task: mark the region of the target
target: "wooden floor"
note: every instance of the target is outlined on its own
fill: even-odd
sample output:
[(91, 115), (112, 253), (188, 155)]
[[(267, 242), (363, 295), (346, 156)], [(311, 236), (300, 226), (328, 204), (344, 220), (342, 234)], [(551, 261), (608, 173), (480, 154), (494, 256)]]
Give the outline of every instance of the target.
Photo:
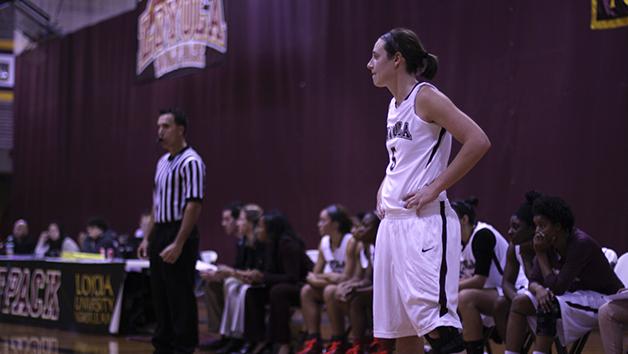
[[(119, 336), (86, 334), (39, 327), (0, 323), (0, 353), (35, 353), (39, 354), (66, 353), (112, 354), (123, 353), (152, 353), (152, 348), (149, 336)], [(583, 353), (590, 354), (603, 354), (599, 333), (595, 330), (590, 336)], [(216, 334), (208, 332), (203, 320), (205, 313), (204, 305), (199, 301), (199, 334), (202, 341), (216, 337)], [(492, 345), (493, 353), (503, 353), (504, 349), (502, 345)], [(322, 331), (324, 337), (328, 335), (329, 325), (324, 321)], [(624, 348), (628, 348), (628, 332), (624, 337)], [(210, 352), (197, 350), (197, 353), (208, 353)]]
[(152, 353), (152, 347), (149, 342), (143, 342), (115, 336), (86, 334), (32, 326), (19, 325), (2, 323), (0, 326), (0, 353), (35, 353), (39, 354), (58, 353), (88, 353), (92, 354), (123, 353)]
[[(9, 324), (0, 324), (0, 353), (33, 353), (42, 354), (65, 353), (113, 354), (122, 353), (152, 353), (152, 347), (147, 336), (136, 336), (132, 337), (103, 335), (92, 335), (38, 327)], [(599, 354), (603, 352), (598, 332), (594, 332), (590, 337), (583, 353), (592, 354)], [(503, 345), (493, 345), (493, 353), (503, 353)], [(203, 326), (199, 326), (201, 337), (208, 338), (213, 335), (203, 331)], [(197, 350), (197, 353), (208, 353), (210, 352)]]

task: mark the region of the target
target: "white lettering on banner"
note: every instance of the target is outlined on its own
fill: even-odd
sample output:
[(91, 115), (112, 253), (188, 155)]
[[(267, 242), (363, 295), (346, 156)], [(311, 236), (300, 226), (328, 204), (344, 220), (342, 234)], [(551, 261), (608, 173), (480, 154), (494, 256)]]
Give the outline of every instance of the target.
[(46, 280), (46, 276), (43, 270), (39, 269), (35, 269), (32, 275), (31, 285), (30, 290), (30, 312), (34, 318), (38, 318), (42, 315), (44, 308), (44, 303), (43, 299), (38, 296), (41, 290), (45, 289)]
[(50, 270), (46, 272), (47, 274), (47, 285), (45, 289), (44, 306), (44, 311), (42, 315), (42, 319), (55, 320), (59, 320), (60, 310), (59, 299), (58, 292), (61, 286), (61, 271), (50, 271)]
[(206, 64), (205, 50), (207, 46), (225, 54), (227, 48), (227, 27), (224, 16), (223, 0), (148, 0), (145, 11), (141, 14), (138, 20), (138, 45), (136, 74), (140, 75), (152, 62), (156, 78), (178, 69), (187, 67), (204, 68)]
[(46, 319), (55, 321), (59, 319), (60, 312), (59, 301), (59, 291), (61, 284), (61, 272), (57, 270), (50, 270), (34, 269), (31, 277), (31, 270), (27, 268), (12, 267), (9, 269), (5, 267), (0, 267), (0, 290), (2, 294), (3, 301), (0, 305), (2, 313), (17, 316)]
[(30, 304), (31, 303), (26, 301), (28, 293), (30, 282), (30, 269), (24, 268), (22, 272), (19, 283), (17, 294), (17, 300), (12, 303), (11, 312), (12, 315), (16, 315), (24, 317), (28, 317), (29, 313), (28, 309)]

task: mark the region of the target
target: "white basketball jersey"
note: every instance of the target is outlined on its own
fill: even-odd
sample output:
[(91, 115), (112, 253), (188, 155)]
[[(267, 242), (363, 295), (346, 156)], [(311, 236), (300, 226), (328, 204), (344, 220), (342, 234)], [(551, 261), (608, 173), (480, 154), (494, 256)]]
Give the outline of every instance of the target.
[(370, 265), (374, 264), (375, 246), (371, 244), (370, 246), (369, 244), (369, 251), (370, 257), (366, 256), (365, 248), (360, 249), (360, 265), (362, 269), (366, 269)]
[(344, 271), (346, 255), (346, 250), (348, 242), (352, 237), (352, 234), (348, 233), (344, 235), (339, 247), (332, 251), (331, 244), (331, 239), (329, 235), (324, 236), (321, 240), (320, 248), (326, 263), (323, 272), (326, 273), (333, 272), (337, 273), (341, 273)]
[(502, 288), (502, 282), (503, 270), (505, 266), (508, 244), (504, 237), (496, 229), (490, 225), (482, 222), (478, 222), (466, 246), (462, 249), (461, 258), (461, 278), (472, 276), (475, 268), (475, 258), (472, 249), (472, 244), (476, 234), (479, 230), (487, 229), (491, 231), (495, 237), (496, 242), (494, 249), (494, 256), (491, 262), (491, 265), (487, 279), (483, 288)]
[(523, 289), (528, 287), (529, 283), (529, 281), (525, 273), (525, 267), (522, 256), (521, 257), (520, 245), (515, 245), (515, 255), (520, 267), (519, 268), (519, 273), (517, 279), (515, 283), (515, 289), (518, 290)]
[[(382, 205), (385, 210), (404, 210), (403, 197), (429, 184), (445, 170), (449, 161), (452, 137), (445, 129), (436, 124), (426, 122), (415, 114), (415, 97), (422, 88), (427, 86), (437, 89), (430, 84), (426, 83), (419, 83), (410, 93), (407, 98), (396, 107), (394, 98), (390, 101), (387, 123), (387, 148), (389, 155), (389, 162), (382, 188)], [(441, 201), (446, 200), (446, 193), (444, 190), (437, 199)]]

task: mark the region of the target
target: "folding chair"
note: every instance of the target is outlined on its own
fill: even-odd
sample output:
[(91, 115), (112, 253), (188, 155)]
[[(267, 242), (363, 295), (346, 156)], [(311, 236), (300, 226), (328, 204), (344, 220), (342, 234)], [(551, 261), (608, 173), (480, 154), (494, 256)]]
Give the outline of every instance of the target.
[[(585, 346), (591, 332), (587, 332), (587, 333), (572, 343), (569, 349), (561, 344), (559, 338), (557, 337), (554, 338), (554, 345), (556, 348), (558, 354), (581, 354)], [(529, 330), (521, 350), (521, 354), (528, 353), (532, 347), (534, 343), (535, 337)], [(550, 350), (551, 353), (551, 347)]]

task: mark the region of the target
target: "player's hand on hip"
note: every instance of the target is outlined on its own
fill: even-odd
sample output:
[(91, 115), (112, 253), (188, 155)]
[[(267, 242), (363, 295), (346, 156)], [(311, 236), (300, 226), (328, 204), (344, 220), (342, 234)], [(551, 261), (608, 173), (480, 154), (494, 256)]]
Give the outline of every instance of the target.
[(378, 192), (376, 200), (376, 208), (375, 213), (376, 215), (380, 220), (384, 218), (385, 216), (385, 212), (382, 204), (381, 197), (380, 193)]
[(169, 263), (175, 263), (179, 257), (182, 251), (182, 247), (178, 245), (174, 242), (169, 245), (160, 253), (160, 257), (162, 258), (164, 262)]
[(404, 207), (407, 209), (415, 209), (418, 215), (421, 208), (425, 205), (433, 201), (437, 198), (438, 194), (433, 188), (428, 185), (424, 187), (413, 193), (410, 193), (402, 199), (405, 203)]
[(137, 251), (137, 255), (139, 259), (147, 259), (148, 257), (148, 240), (144, 238), (138, 247)]
[(376, 215), (380, 220), (384, 218), (385, 216), (385, 211), (381, 203), (381, 202), (378, 201), (375, 212)]

